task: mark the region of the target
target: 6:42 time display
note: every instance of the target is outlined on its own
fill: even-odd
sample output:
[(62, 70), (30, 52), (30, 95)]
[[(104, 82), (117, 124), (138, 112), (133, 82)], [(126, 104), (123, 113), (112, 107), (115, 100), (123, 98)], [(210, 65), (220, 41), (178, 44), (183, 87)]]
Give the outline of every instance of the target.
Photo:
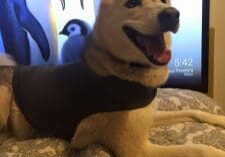
[(175, 58), (174, 62), (175, 66), (175, 67), (179, 68), (177, 67), (190, 67), (188, 68), (193, 67), (193, 59), (191, 58)]

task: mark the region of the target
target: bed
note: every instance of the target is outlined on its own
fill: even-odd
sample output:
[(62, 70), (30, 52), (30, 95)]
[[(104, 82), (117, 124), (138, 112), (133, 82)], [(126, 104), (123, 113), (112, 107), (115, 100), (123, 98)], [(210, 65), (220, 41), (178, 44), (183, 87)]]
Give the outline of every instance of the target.
[[(19, 141), (14, 138), (9, 134), (5, 132), (1, 132), (0, 137), (0, 157), (72, 157), (70, 156), (78, 157), (113, 157), (109, 150), (99, 145), (91, 145), (84, 149), (78, 152), (74, 153), (71, 149), (68, 142), (59, 139), (53, 138), (37, 138), (24, 141)], [(150, 132), (149, 131), (150, 136), (149, 140), (155, 144), (164, 145), (181, 145), (194, 143), (195, 144), (204, 144), (212, 146), (225, 151), (225, 130), (219, 127), (209, 125), (209, 124), (194, 122), (186, 122), (182, 123), (170, 124), (158, 127), (152, 128)], [(159, 89), (157, 95), (160, 100), (158, 106), (158, 110), (167, 111), (190, 110), (200, 110), (211, 113), (216, 114), (224, 115), (223, 109), (213, 100), (207, 96), (198, 92), (188, 90), (176, 89)]]

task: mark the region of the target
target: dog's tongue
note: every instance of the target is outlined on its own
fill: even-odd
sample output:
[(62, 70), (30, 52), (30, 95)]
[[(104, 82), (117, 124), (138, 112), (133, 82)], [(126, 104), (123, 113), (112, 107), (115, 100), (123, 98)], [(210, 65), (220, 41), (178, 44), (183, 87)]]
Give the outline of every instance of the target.
[(167, 50), (166, 50), (165, 46), (165, 42), (164, 41), (163, 36), (152, 36), (150, 37), (140, 37), (142, 38), (141, 40), (142, 44), (145, 48), (146, 52), (145, 51), (146, 55), (151, 62), (153, 62), (153, 64), (164, 65), (168, 63), (170, 61), (171, 57), (171, 52)]

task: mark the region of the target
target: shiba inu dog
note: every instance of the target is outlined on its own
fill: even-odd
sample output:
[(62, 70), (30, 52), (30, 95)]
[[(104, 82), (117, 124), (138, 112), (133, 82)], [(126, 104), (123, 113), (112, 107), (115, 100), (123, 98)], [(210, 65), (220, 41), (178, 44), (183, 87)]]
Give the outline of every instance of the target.
[(28, 138), (37, 132), (71, 140), (71, 144), (74, 149), (80, 149), (92, 143), (98, 143), (107, 147), (118, 157), (216, 157), (225, 157), (225, 152), (206, 145), (196, 145), (162, 146), (151, 144), (149, 141), (149, 131), (152, 126), (173, 122), (192, 121), (205, 122), (225, 128), (225, 117), (206, 113), (199, 111), (162, 112), (157, 111), (157, 100), (155, 96), (158, 86), (162, 85), (167, 79), (168, 75), (167, 65), (171, 57), (169, 32), (177, 32), (179, 25), (179, 11), (172, 7), (169, 1), (165, 0), (101, 0), (99, 15), (96, 21), (93, 33), (89, 37), (83, 57), (81, 61), (61, 66), (11, 67), (0, 67), (0, 127), (11, 130), (18, 137), (24, 139)]

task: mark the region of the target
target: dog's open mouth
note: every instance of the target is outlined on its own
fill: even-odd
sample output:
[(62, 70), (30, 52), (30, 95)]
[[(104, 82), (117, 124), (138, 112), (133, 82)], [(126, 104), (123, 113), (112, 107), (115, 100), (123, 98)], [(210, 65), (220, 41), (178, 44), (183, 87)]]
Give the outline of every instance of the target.
[(123, 27), (124, 31), (128, 37), (144, 54), (152, 64), (162, 66), (168, 64), (171, 58), (171, 52), (170, 50), (166, 50), (166, 47), (164, 38), (163, 34), (157, 35), (143, 35), (138, 32), (130, 27), (125, 26)]

